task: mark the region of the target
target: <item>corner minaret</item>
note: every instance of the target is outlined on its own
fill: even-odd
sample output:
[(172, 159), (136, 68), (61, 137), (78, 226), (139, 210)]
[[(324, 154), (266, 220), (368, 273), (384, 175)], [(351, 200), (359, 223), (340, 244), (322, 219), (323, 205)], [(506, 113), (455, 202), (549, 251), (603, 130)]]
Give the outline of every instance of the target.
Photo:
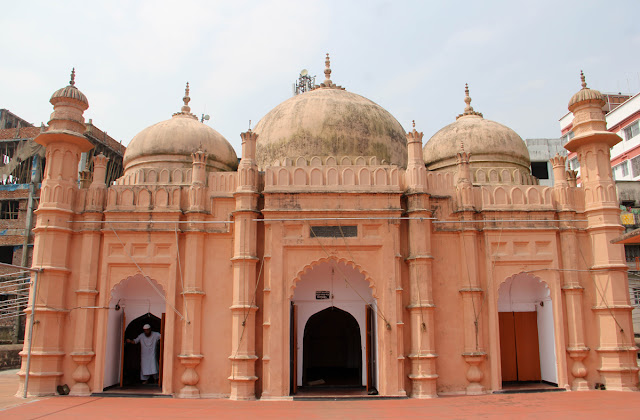
[[(57, 385), (61, 384), (65, 351), (63, 346), (64, 330), (68, 322), (67, 311), (50, 309), (69, 307), (68, 302), (64, 301), (64, 294), (59, 292), (72, 286), (68, 282), (69, 270), (66, 252), (58, 252), (69, 247), (72, 231), (68, 222), (74, 218), (73, 202), (78, 191), (78, 164), (81, 153), (88, 151), (94, 147), (84, 136), (85, 127), (83, 113), (89, 106), (86, 96), (75, 87), (75, 68), (71, 74), (69, 85), (56, 91), (49, 100), (54, 108), (47, 131), (39, 134), (34, 141), (46, 147), (46, 164), (37, 213), (37, 223), (34, 229), (34, 248), (33, 257), (34, 267), (43, 270), (39, 277), (37, 294), (38, 299), (35, 305), (35, 325), (32, 338), (32, 357), (30, 369), (29, 395), (55, 395)], [(89, 378), (86, 365), (95, 354), (89, 349), (80, 356), (75, 352), (71, 355), (77, 369), (72, 378), (81, 387), (73, 386), (81, 395), (88, 395), (89, 391), (86, 383)], [(21, 396), (23, 392), (27, 352), (23, 351), (23, 368), (20, 372), (21, 388), (18, 392)], [(35, 294), (31, 289), (30, 300), (34, 299)], [(25, 339), (25, 349), (28, 344)]]
[(600, 91), (587, 88), (584, 75), (581, 71), (582, 89), (571, 98), (568, 108), (574, 115), (573, 130), (576, 136), (566, 144), (565, 148), (578, 155), (585, 200), (585, 213), (587, 217), (591, 249), (585, 251), (585, 262), (590, 270), (589, 278), (582, 281), (593, 281), (597, 290), (592, 307), (600, 333), (598, 346), (594, 349), (600, 362), (598, 370), (601, 380), (609, 390), (637, 390), (638, 368), (635, 361), (634, 337), (628, 288), (627, 269), (623, 246), (611, 244), (611, 240), (620, 235), (623, 229), (620, 223), (620, 212), (617, 202), (615, 183), (612, 177), (610, 162), (610, 148), (621, 141), (620, 137), (606, 130), (606, 124), (602, 107), (605, 103)]

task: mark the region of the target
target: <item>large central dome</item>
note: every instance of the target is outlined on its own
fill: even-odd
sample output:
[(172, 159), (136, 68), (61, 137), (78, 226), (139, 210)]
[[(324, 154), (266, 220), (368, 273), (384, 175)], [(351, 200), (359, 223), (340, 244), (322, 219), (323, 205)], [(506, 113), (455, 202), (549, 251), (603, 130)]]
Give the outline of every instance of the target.
[(300, 156), (309, 158), (313, 156), (376, 156), (380, 161), (405, 167), (407, 162), (407, 148), (404, 130), (398, 121), (387, 111), (375, 103), (359, 95), (348, 92), (332, 83), (329, 77), (331, 71), (327, 60), (326, 81), (314, 90), (294, 96), (277, 106), (258, 122), (254, 130), (258, 134), (257, 147), (257, 158), (259, 166), (263, 168), (285, 158), (295, 159)]

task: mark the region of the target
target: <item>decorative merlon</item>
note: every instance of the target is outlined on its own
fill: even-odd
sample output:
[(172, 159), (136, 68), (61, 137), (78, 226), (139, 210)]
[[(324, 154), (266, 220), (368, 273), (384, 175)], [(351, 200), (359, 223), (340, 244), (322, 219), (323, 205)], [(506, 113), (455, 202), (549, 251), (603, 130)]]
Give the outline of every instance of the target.
[(207, 153), (202, 150), (198, 150), (192, 154), (193, 163), (196, 164), (206, 164), (207, 157), (208, 157)]

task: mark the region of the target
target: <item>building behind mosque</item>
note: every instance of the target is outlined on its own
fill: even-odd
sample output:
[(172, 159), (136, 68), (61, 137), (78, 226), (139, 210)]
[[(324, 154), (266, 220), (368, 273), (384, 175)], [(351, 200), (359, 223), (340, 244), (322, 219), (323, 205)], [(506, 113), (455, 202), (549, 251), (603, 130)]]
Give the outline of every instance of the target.
[(552, 158), (553, 186), (543, 186), (531, 175), (529, 151), (517, 133), (474, 110), (467, 88), (463, 112), (425, 143), (415, 126), (407, 133), (391, 114), (371, 101), (334, 84), (327, 55), (324, 83), (276, 106), (252, 130), (242, 133), (242, 153), (240, 162), (226, 138), (191, 114), (188, 86), (180, 110), (169, 119), (142, 130), (129, 144), (124, 157), (124, 174), (112, 186), (105, 183), (106, 156), (94, 156), (91, 180), (79, 186), (77, 168), (81, 155), (93, 146), (82, 136), (87, 99), (73, 84), (56, 91), (50, 100), (54, 108), (48, 130), (35, 139), (46, 148), (47, 159), (35, 232), (34, 268), (39, 268), (33, 337), (23, 350), (22, 388), (30, 353), (29, 394), (53, 394), (59, 385), (68, 384), (72, 395), (99, 394), (132, 381), (130, 350), (122, 343), (146, 322), (162, 333), (160, 392), (184, 398), (283, 399), (321, 387), (355, 386), (372, 395), (424, 398), (450, 394), (480, 394), (500, 390), (515, 382), (542, 381), (562, 389), (587, 390), (603, 383), (607, 390), (636, 390), (638, 375), (623, 247), (610, 242), (621, 233), (620, 213), (609, 163), (609, 149), (621, 139), (606, 130), (602, 95), (585, 84), (569, 101), (575, 136), (565, 145), (581, 162), (582, 186), (562, 155)]

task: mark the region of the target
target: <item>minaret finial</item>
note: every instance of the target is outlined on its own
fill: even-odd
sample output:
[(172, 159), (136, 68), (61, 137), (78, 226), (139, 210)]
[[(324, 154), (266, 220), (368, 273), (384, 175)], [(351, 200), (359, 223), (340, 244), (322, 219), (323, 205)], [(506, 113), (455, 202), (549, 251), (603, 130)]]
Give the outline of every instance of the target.
[(249, 131), (251, 131), (251, 120), (249, 120)]
[(415, 130), (416, 124), (415, 125), (415, 120), (412, 120), (412, 125), (414, 130)]
[(584, 74), (582, 70), (580, 72), (581, 83), (582, 89), (588, 88), (586, 83)]
[(190, 93), (189, 84), (187, 81), (185, 91), (185, 95), (183, 98), (184, 105), (183, 106), (181, 110), (183, 112), (190, 112), (190, 108), (188, 104), (189, 104), (190, 100), (189, 91)]
[(75, 68), (72, 68), (71, 76), (70, 81), (70, 86), (74, 86), (75, 84)]
[(468, 83), (465, 83), (465, 96), (464, 101), (466, 104), (463, 114), (458, 115), (457, 119), (458, 118), (469, 115), (474, 115), (482, 117), (482, 113), (476, 112), (471, 105), (472, 100), (469, 94), (469, 88)]

